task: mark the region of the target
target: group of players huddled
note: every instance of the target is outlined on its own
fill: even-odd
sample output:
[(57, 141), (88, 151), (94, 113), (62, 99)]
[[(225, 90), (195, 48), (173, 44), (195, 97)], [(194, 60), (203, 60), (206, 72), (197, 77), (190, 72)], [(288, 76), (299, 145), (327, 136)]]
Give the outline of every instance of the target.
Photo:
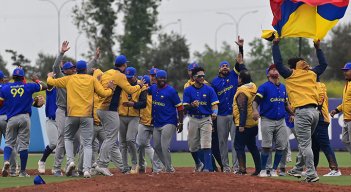
[[(53, 72), (48, 74), (47, 84), (40, 81), (37, 76), (32, 77), (32, 83), (26, 83), (23, 69), (17, 67), (13, 72), (13, 82), (4, 82), (4, 73), (0, 72), (1, 87), (0, 96), (0, 130), (5, 139), (3, 176), (13, 176), (28, 177), (26, 170), (30, 133), (31, 106), (41, 107), (45, 102), (42, 96), (32, 97), (33, 93), (46, 89), (46, 131), (49, 141), (38, 164), (38, 173), (45, 174), (45, 161), (55, 149), (55, 159), (51, 174), (62, 177), (61, 166), (65, 154), (67, 159), (65, 170), (65, 176), (81, 176), (88, 178), (96, 174), (113, 176), (108, 167), (111, 161), (123, 174), (146, 173), (146, 166), (145, 156), (151, 160), (152, 173), (174, 173), (175, 169), (172, 165), (170, 150), (170, 144), (174, 134), (182, 132), (184, 115), (188, 117), (188, 146), (195, 163), (194, 172), (221, 172), (243, 175), (247, 174), (246, 165), (245, 146), (254, 158), (255, 170), (251, 175), (260, 177), (277, 176), (286, 176), (286, 164), (290, 158), (289, 136), (292, 132), (297, 139), (299, 150), (296, 165), (287, 174), (297, 177), (305, 176), (305, 182), (315, 182), (319, 180), (316, 170), (319, 159), (319, 150), (323, 151), (329, 163), (330, 172), (324, 176), (341, 176), (333, 150), (330, 145), (328, 131), (330, 120), (328, 109), (328, 99), (325, 85), (318, 80), (328, 66), (318, 42), (314, 43), (319, 64), (313, 68), (302, 58), (292, 58), (288, 60), (289, 68), (283, 65), (279, 47), (279, 38), (274, 39), (272, 48), (274, 63), (266, 69), (267, 81), (258, 87), (252, 82), (251, 76), (243, 61), (243, 48), (244, 40), (238, 37), (237, 43), (239, 50), (234, 68), (228, 61), (220, 62), (218, 76), (209, 83), (205, 80), (205, 69), (194, 63), (188, 65), (189, 80), (184, 86), (183, 101), (179, 97), (177, 91), (167, 83), (167, 71), (155, 68), (150, 69), (148, 75), (138, 76), (135, 68), (127, 66), (128, 61), (125, 55), (116, 56), (114, 68), (103, 72), (98, 68), (99, 48), (97, 48), (94, 59), (88, 63), (82, 59), (74, 64), (62, 61), (64, 54), (70, 49), (67, 41), (63, 42), (60, 52), (53, 66)], [(331, 116), (343, 111), (345, 124), (342, 141), (351, 153), (351, 103), (348, 103), (351, 93), (348, 82), (351, 78), (351, 62), (343, 68), (347, 82), (343, 97), (343, 103), (336, 109), (331, 112)], [(262, 132), (262, 148), (261, 153), (256, 144), (259, 118)], [(233, 166), (229, 166), (228, 153), (228, 138), (230, 134), (232, 141)], [(20, 154), (20, 170), (16, 171), (16, 153)], [(285, 78), (286, 86), (280, 82), (280, 76)], [(274, 145), (275, 151), (273, 163), (271, 155)], [(76, 166), (75, 156), (80, 156)], [(132, 160), (129, 166), (128, 155)], [(149, 143), (153, 138), (153, 146)]]

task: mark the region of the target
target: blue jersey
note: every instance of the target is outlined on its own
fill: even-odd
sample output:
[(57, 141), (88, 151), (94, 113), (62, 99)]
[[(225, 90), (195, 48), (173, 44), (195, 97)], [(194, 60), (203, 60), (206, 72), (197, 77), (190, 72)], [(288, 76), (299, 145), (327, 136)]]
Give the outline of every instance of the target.
[(285, 116), (285, 120), (287, 127), (291, 128), (290, 129), (294, 128), (294, 122), (290, 122), (290, 118), (289, 120), (290, 116), (287, 112)]
[(192, 108), (188, 110), (188, 114), (193, 115), (211, 115), (212, 113), (212, 105), (218, 104), (219, 102), (217, 96), (212, 87), (208, 86), (209, 85), (204, 85), (200, 88), (197, 88), (193, 85), (188, 87), (184, 90), (183, 99), (183, 105), (190, 105), (193, 101), (198, 100), (200, 105), (196, 108)]
[[(7, 102), (4, 102), (2, 106), (0, 108), (0, 115), (6, 115), (6, 110), (7, 110), (6, 106)], [(0, 84), (0, 93), (2, 88), (3, 87), (7, 84)]]
[(170, 124), (177, 125), (178, 121), (177, 114), (177, 110), (176, 108), (182, 105), (181, 101), (176, 90), (171, 86), (167, 85), (163, 88), (158, 88), (156, 84), (153, 84), (149, 89), (149, 93), (152, 94), (152, 113), (153, 123), (155, 128), (163, 127), (165, 125)]
[(238, 87), (238, 74), (233, 70), (231, 70), (228, 76), (224, 77), (219, 77), (219, 76), (214, 79), (211, 84), (218, 97), (219, 101), (218, 110), (218, 115), (224, 116), (229, 115), (231, 115), (233, 111), (233, 99)]
[(48, 117), (50, 119), (55, 120), (56, 114), (57, 105), (56, 104), (56, 88), (54, 88), (50, 90), (46, 90), (46, 102), (45, 109), (46, 117)]
[(6, 85), (2, 87), (1, 93), (1, 97), (0, 99), (3, 99), (7, 105), (7, 111), (6, 113), (8, 121), (11, 117), (21, 114), (25, 114), (27, 113), (31, 115), (31, 107), (33, 103), (32, 94), (41, 90), (41, 85), (36, 83), (28, 83), (26, 84), (22, 82), (16, 82), (12, 83), (9, 83)]
[(257, 92), (257, 96), (258, 96), (262, 99), (260, 105), (260, 115), (269, 119), (276, 120), (278, 120), (284, 118), (286, 113), (285, 104), (287, 100), (287, 95), (285, 86), (282, 83), (278, 86), (273, 83), (269, 81), (267, 81), (267, 82), (263, 84), (258, 88)]

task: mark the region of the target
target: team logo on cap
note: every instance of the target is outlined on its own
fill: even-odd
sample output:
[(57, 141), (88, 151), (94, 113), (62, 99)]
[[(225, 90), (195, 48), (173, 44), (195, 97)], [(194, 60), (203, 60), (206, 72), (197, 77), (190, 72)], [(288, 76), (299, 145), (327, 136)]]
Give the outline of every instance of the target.
[(154, 71), (154, 73), (158, 72), (155, 70), (157, 69), (152, 70)]
[(163, 95), (160, 96), (163, 100), (164, 96)]
[(205, 94), (203, 94), (203, 97), (206, 98), (208, 96)]
[(19, 70), (16, 70), (15, 73), (17, 76), (19, 74)]
[(225, 80), (228, 82), (226, 83), (229, 83), (229, 79)]
[(126, 71), (126, 74), (129, 75), (130, 71)]

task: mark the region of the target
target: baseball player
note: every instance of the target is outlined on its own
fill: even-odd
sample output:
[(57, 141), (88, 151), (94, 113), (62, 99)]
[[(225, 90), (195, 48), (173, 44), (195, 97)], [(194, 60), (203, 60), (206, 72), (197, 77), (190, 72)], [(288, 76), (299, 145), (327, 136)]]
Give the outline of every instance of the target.
[[(163, 166), (157, 155), (154, 151), (150, 144), (151, 138), (152, 137), (154, 128), (152, 124), (152, 117), (151, 113), (152, 109), (152, 95), (147, 94), (147, 92), (142, 92), (140, 95), (139, 104), (137, 105), (141, 106), (145, 105), (145, 108), (140, 108), (140, 119), (139, 123), (137, 136), (136, 141), (138, 149), (139, 165), (139, 173), (146, 173), (146, 167), (145, 156), (146, 154), (152, 163), (152, 172), (157, 173), (161, 172)], [(142, 79), (143, 79), (148, 87), (151, 86), (150, 78), (148, 75), (144, 75)], [(141, 99), (141, 97), (145, 97), (146, 99)], [(145, 104), (141, 101), (145, 100)], [(150, 72), (151, 74), (151, 69)]]
[(345, 66), (341, 69), (343, 70), (346, 82), (343, 93), (342, 103), (335, 109), (330, 113), (332, 117), (336, 114), (340, 113), (341, 111), (343, 114), (344, 122), (344, 126), (342, 130), (342, 137), (341, 139), (345, 146), (347, 150), (351, 153), (351, 104), (350, 100), (351, 96), (351, 82), (350, 84), (351, 78), (351, 62), (349, 62), (345, 64)]
[(153, 67), (153, 69), (152, 67), (149, 71), (150, 82), (152, 82), (149, 84), (156, 84), (157, 82), (156, 78), (156, 74), (159, 69)]
[[(219, 100), (217, 122), (217, 131), (219, 143), (219, 147), (223, 166), (223, 172), (230, 173), (231, 171), (229, 164), (228, 155), (228, 140), (229, 134), (231, 135), (232, 145), (234, 147), (235, 130), (235, 126), (233, 120), (233, 107), (233, 99), (237, 89), (238, 85), (238, 73), (242, 70), (247, 69), (243, 63), (239, 64), (238, 61), (233, 69), (234, 70), (230, 70), (230, 63), (226, 61), (222, 61), (219, 66), (219, 75), (213, 80), (211, 84), (215, 91), (217, 95)], [(232, 150), (233, 171), (236, 172), (238, 168), (238, 163), (235, 150)], [(236, 42), (239, 47), (239, 51), (243, 56), (243, 48), (244, 40), (238, 37), (238, 41)]]
[(110, 176), (114, 175), (108, 170), (108, 165), (110, 161), (110, 153), (112, 148), (117, 146), (115, 144), (118, 138), (118, 133), (120, 126), (120, 121), (118, 112), (118, 108), (120, 104), (120, 97), (122, 90), (125, 90), (128, 94), (132, 94), (140, 90), (143, 86), (143, 82), (141, 80), (137, 85), (133, 86), (128, 82), (124, 72), (127, 67), (127, 59), (124, 55), (116, 56), (115, 63), (115, 68), (107, 71), (103, 74), (101, 78), (101, 82), (104, 87), (107, 87), (109, 81), (113, 81), (115, 89), (113, 95), (105, 98), (103, 100), (97, 111), (98, 116), (101, 122), (106, 134), (106, 138), (102, 144), (100, 150), (99, 156), (97, 162), (98, 165), (95, 168), (96, 171), (106, 176)]
[(245, 146), (247, 147), (251, 154), (253, 158), (255, 166), (255, 172), (251, 175), (256, 176), (261, 172), (260, 155), (258, 149), (256, 145), (256, 137), (258, 133), (258, 122), (253, 119), (253, 109), (252, 104), (256, 94), (257, 90), (256, 85), (251, 81), (251, 76), (247, 70), (244, 70), (239, 73), (238, 82), (239, 86), (236, 93), (234, 97), (233, 113), (236, 129), (235, 141), (234, 146), (236, 151), (239, 164), (239, 171), (235, 174), (242, 175), (247, 174), (246, 169), (246, 163)]
[[(120, 104), (118, 110), (120, 121), (120, 129), (119, 140), (121, 149), (122, 157), (123, 164), (124, 168), (122, 172), (126, 174), (130, 173), (134, 174), (138, 173), (137, 160), (137, 154), (136, 139), (140, 117), (140, 108), (144, 108), (146, 106), (145, 104), (147, 91), (144, 86), (142, 89), (132, 94), (128, 94), (126, 91), (122, 90), (120, 97), (121, 106)], [(137, 75), (136, 77), (137, 72), (134, 67), (126, 67), (125, 74), (129, 83), (134, 86), (137, 85)], [(128, 164), (128, 149), (131, 156), (131, 161), (132, 163), (131, 170)]]
[[(30, 123), (31, 107), (33, 103), (32, 97), (33, 93), (38, 92), (47, 88), (45, 84), (41, 82), (37, 79), (32, 79), (35, 83), (23, 83), (24, 77), (25, 76), (24, 71), (20, 68), (16, 68), (13, 72), (13, 78), (14, 82), (6, 85), (1, 89), (0, 102), (0, 107), (5, 103), (7, 108), (6, 113), (8, 123), (7, 124), (5, 142), (6, 145), (4, 149), (4, 167), (2, 171), (3, 178), (9, 175), (10, 162), (9, 161), (12, 151), (18, 141), (18, 151), (20, 155), (21, 165), (21, 169), (18, 177), (30, 177), (26, 172), (26, 168), (28, 156), (28, 151), (30, 136)], [(34, 104), (35, 106), (38, 101), (36, 100)]]
[(156, 74), (157, 84), (153, 84), (147, 91), (152, 95), (152, 115), (154, 127), (153, 136), (155, 148), (155, 151), (165, 167), (165, 171), (169, 173), (174, 173), (175, 171), (172, 165), (171, 159), (171, 155), (169, 149), (171, 140), (177, 128), (179, 134), (182, 130), (183, 126), (183, 110), (184, 108), (176, 90), (171, 86), (166, 83), (167, 77), (167, 72), (163, 70), (159, 70)]
[[(188, 68), (187, 66), (189, 79), (184, 85), (184, 89), (194, 84), (195, 84), (195, 80), (193, 78), (192, 74), (192, 70), (197, 67), (200, 67), (198, 66), (200, 65), (195, 62), (188, 64)], [(209, 83), (205, 80), (204, 79), (204, 84), (208, 84)]]
[(76, 63), (77, 74), (72, 75), (59, 78), (53, 80), (53, 73), (49, 73), (47, 81), (49, 85), (67, 89), (67, 116), (65, 124), (65, 147), (67, 158), (66, 176), (71, 176), (75, 168), (73, 146), (73, 142), (76, 132), (80, 129), (81, 142), (83, 146), (84, 154), (84, 158), (83, 169), (85, 178), (91, 178), (90, 172), (92, 157), (93, 120), (92, 116), (93, 112), (93, 103), (94, 91), (101, 97), (107, 97), (113, 94), (113, 82), (108, 83), (108, 89), (105, 90), (97, 79), (87, 74), (87, 63), (81, 60)]
[[(204, 69), (200, 67), (195, 67), (197, 68), (192, 69), (192, 77), (195, 83), (184, 90), (183, 100), (183, 104), (188, 113), (189, 117), (189, 128), (188, 139), (189, 151), (196, 156), (203, 155), (203, 164), (199, 161), (195, 161), (196, 165), (196, 171), (202, 171), (202, 166), (204, 172), (213, 172), (212, 157), (211, 151), (212, 131), (212, 120), (216, 119), (218, 112), (218, 104), (219, 102), (217, 96), (212, 87), (204, 84), (204, 78), (205, 76)], [(200, 154), (197, 152), (202, 151)]]
[[(280, 75), (286, 79), (286, 87), (291, 105), (295, 110), (295, 115), (294, 128), (296, 132), (297, 139), (299, 146), (299, 152), (305, 161), (306, 169), (307, 167), (305, 182), (316, 182), (320, 180), (315, 170), (313, 159), (313, 154), (311, 146), (311, 136), (317, 125), (319, 117), (319, 113), (317, 108), (318, 104), (318, 96), (316, 79), (324, 72), (327, 67), (327, 64), (322, 51), (319, 47), (319, 41), (315, 43), (316, 52), (319, 61), (319, 65), (311, 69), (307, 62), (301, 58), (292, 58), (288, 60), (289, 68), (288, 68), (283, 65), (279, 47), (279, 38), (273, 39), (273, 47), (272, 49), (274, 62)], [(303, 167), (297, 164), (293, 169), (288, 171), (288, 174), (293, 176), (300, 177)]]
[[(64, 131), (66, 117), (67, 107), (67, 96), (66, 89), (62, 88), (57, 88), (56, 101), (57, 109), (55, 115), (55, 120), (57, 125), (58, 131), (58, 138), (56, 147), (55, 151), (55, 155), (54, 166), (52, 171), (55, 176), (62, 176), (61, 167), (65, 152)], [(54, 63), (53, 67), (53, 71), (55, 75), (55, 78), (58, 78), (75, 74), (76, 72), (76, 67), (70, 62), (65, 62), (61, 69), (61, 62), (65, 53), (70, 49), (68, 41), (64, 41), (61, 46), (60, 52)], [(96, 68), (97, 62), (98, 57), (99, 58), (100, 54), (100, 50), (101, 49), (97, 48), (94, 59), (88, 64), (88, 72), (90, 72), (92, 68)], [(79, 134), (77, 134), (75, 139), (74, 148), (75, 150), (79, 144)]]
[(56, 147), (58, 136), (58, 130), (57, 125), (55, 119), (55, 114), (57, 109), (56, 100), (56, 88), (48, 85), (48, 89), (46, 91), (46, 98), (45, 113), (47, 118), (46, 123), (46, 131), (49, 142), (49, 143), (46, 147), (41, 158), (38, 162), (38, 172), (41, 174), (45, 174), (45, 164), (46, 160)]
[(314, 156), (314, 165), (316, 169), (319, 163), (319, 153), (321, 149), (323, 151), (329, 164), (330, 172), (323, 176), (342, 176), (341, 172), (338, 168), (338, 164), (336, 159), (335, 154), (330, 144), (328, 132), (328, 128), (330, 123), (330, 119), (328, 109), (328, 102), (327, 89), (324, 83), (320, 82), (319, 77), (317, 80), (317, 89), (319, 96), (318, 106), (320, 113), (318, 124), (315, 131), (312, 135), (312, 148)]
[[(0, 144), (1, 142), (2, 135), (3, 136), (5, 140), (6, 136), (7, 118), (6, 114), (7, 110), (6, 103), (4, 103), (4, 105), (0, 107)], [(17, 176), (16, 169), (17, 164), (16, 160), (17, 152), (17, 147), (14, 147), (12, 151), (9, 162), (10, 162), (10, 171), (9, 175), (12, 177), (16, 177)], [(8, 83), (8, 79), (7, 81), (6, 78), (3, 72), (1, 70), (0, 73), (0, 91), (1, 93), (1, 88), (7, 84)]]
[[(268, 81), (263, 84), (258, 88), (257, 93), (253, 102), (253, 118), (257, 121), (260, 117), (261, 119), (262, 149), (261, 154), (261, 165), (262, 169), (259, 175), (261, 177), (274, 176), (278, 176), (277, 169), (283, 155), (283, 153), (287, 146), (287, 142), (288, 138), (285, 120), (286, 111), (289, 111), (293, 116), (293, 112), (289, 110), (287, 99), (286, 89), (284, 84), (280, 83), (279, 74), (274, 64), (272, 64), (266, 70), (266, 74)], [(273, 146), (273, 142), (275, 145), (275, 155), (274, 162), (272, 170), (266, 170), (267, 161), (271, 150)], [(260, 109), (257, 109), (259, 105)]]

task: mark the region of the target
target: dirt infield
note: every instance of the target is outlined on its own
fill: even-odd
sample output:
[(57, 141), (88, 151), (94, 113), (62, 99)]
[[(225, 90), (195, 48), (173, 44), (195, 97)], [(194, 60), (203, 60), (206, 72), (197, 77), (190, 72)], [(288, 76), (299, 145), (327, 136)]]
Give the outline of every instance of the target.
[[(43, 192), (47, 192), (51, 191), (56, 192), (66, 191), (71, 192), (79, 192), (81, 191), (90, 192), (129, 191), (139, 191), (152, 192), (165, 191), (169, 192), (174, 191), (193, 191), (197, 192), (202, 191), (272, 191), (286, 192), (294, 191), (325, 191), (329, 192), (334, 191), (351, 191), (351, 186), (337, 186), (315, 183), (298, 183), (298, 182), (256, 177), (248, 176), (238, 176), (233, 174), (215, 173), (193, 173), (191, 168), (177, 168), (177, 172), (173, 174), (161, 174), (155, 175), (150, 173), (135, 175), (124, 175), (115, 171), (115, 175), (111, 177), (98, 176), (91, 179), (85, 179), (73, 180), (60, 183), (53, 183), (44, 185), (5, 189), (0, 190), (8, 192), (14, 191)], [(349, 175), (351, 172), (351, 168), (345, 169), (345, 168), (341, 170), (344, 175)], [(319, 172), (320, 175), (327, 173), (328, 169), (320, 169)], [(36, 173), (31, 170), (32, 175)]]

